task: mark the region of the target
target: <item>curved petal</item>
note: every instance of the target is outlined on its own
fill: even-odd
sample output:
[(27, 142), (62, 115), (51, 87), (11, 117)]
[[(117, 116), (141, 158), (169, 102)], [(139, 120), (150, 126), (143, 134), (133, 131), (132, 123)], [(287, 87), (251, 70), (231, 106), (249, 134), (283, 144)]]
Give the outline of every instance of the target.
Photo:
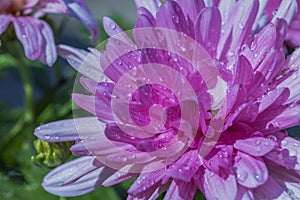
[(50, 142), (55, 142), (74, 141), (80, 139), (80, 136), (89, 135), (99, 132), (98, 122), (97, 118), (93, 117), (87, 117), (85, 118), (79, 118), (67, 120), (63, 120), (46, 124), (36, 128), (34, 134), (39, 138), (45, 141)]
[(164, 198), (164, 200), (174, 199), (179, 200), (190, 200), (194, 199), (194, 196), (197, 188), (193, 181), (187, 182), (182, 181), (178, 180), (173, 180)]
[(11, 15), (1, 14), (0, 15), (0, 19), (1, 23), (0, 28), (0, 35), (4, 32), (5, 32), (8, 27), (8, 26), (11, 22), (12, 21), (12, 17)]
[(138, 10), (141, 7), (143, 7), (150, 11), (152, 14), (153, 15), (155, 16), (158, 9), (161, 5), (162, 5), (161, 0), (135, 0), (135, 3)]
[(234, 164), (234, 166), (236, 170), (237, 180), (239, 184), (244, 186), (248, 188), (255, 188), (263, 184), (267, 181), (268, 177), (268, 170), (264, 162), (261, 158), (257, 157), (255, 158), (243, 153), (239, 152), (238, 152), (236, 156), (236, 160)]
[(46, 191), (59, 196), (76, 196), (84, 194), (94, 190), (101, 185), (104, 180), (112, 174), (114, 173), (114, 170), (103, 166), (97, 161), (95, 157), (81, 157), (83, 158), (76, 159), (69, 162), (56, 168), (46, 175), (43, 181), (42, 185)]
[(205, 170), (204, 175), (203, 185), (205, 194), (207, 199), (219, 199), (234, 200), (236, 199), (237, 191), (237, 183), (235, 177), (235, 175), (230, 174), (227, 178), (227, 179), (221, 177), (208, 170)]
[(268, 153), (273, 149), (275, 148), (276, 144), (277, 143), (273, 141), (263, 137), (254, 137), (245, 139), (239, 140), (237, 140), (234, 145), (235, 148), (243, 152), (253, 156), (262, 156)]

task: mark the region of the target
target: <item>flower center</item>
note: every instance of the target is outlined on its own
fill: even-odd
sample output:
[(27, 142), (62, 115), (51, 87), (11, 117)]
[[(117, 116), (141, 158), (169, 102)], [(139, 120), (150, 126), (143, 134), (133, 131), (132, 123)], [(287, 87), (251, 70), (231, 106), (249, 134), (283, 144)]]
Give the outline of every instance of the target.
[(26, 4), (25, 0), (5, 0), (7, 1), (0, 2), (0, 14), (3, 13), (8, 14), (12, 14), (16, 16), (19, 16), (21, 13), (23, 9), (25, 4)]

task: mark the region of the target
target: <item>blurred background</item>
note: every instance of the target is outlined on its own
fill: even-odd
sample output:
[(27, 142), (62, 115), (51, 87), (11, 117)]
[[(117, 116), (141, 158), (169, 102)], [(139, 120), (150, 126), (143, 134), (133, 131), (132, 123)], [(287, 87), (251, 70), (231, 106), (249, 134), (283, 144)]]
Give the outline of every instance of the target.
[[(89, 194), (83, 196), (71, 198), (65, 198), (52, 195), (46, 192), (41, 186), (42, 178), (54, 167), (75, 157), (70, 156), (68, 149), (69, 144), (61, 144), (49, 147), (37, 140), (33, 134), (34, 129), (38, 126), (45, 123), (65, 119), (72, 118), (72, 108), (71, 95), (75, 79), (77, 74), (74, 69), (70, 67), (66, 61), (60, 58), (53, 67), (44, 66), (38, 61), (30, 61), (24, 56), (22, 63), (16, 61), (10, 53), (4, 50), (3, 45), (6, 41), (2, 40), (2, 47), (0, 47), (0, 200), (30, 200), (34, 199), (55, 200), (61, 200), (72, 199), (80, 200), (101, 199), (110, 200), (126, 199), (126, 193), (131, 181), (109, 188), (101, 188)], [(108, 16), (115, 20), (125, 31), (133, 27), (136, 17), (134, 1), (112, 0), (85, 0), (88, 6), (95, 17), (98, 21), (101, 32), (101, 36), (96, 44), (91, 44), (88, 31), (85, 28), (78, 20), (67, 16), (57, 15), (47, 15), (46, 19), (53, 27), (57, 44), (68, 44), (74, 47), (85, 49), (90, 46), (94, 46), (107, 38), (102, 26), (102, 16)], [(34, 97), (32, 100), (33, 105), (30, 111), (33, 117), (25, 120), (28, 110), (25, 105), (25, 90)], [(26, 85), (20, 73), (19, 65), (26, 65), (21, 73), (29, 74), (30, 80), (26, 80)], [(40, 151), (47, 151), (48, 148), (53, 150), (47, 153), (49, 157), (42, 156)], [(57, 157), (56, 150), (62, 152)], [(23, 52), (21, 45), (19, 45), (21, 52)]]

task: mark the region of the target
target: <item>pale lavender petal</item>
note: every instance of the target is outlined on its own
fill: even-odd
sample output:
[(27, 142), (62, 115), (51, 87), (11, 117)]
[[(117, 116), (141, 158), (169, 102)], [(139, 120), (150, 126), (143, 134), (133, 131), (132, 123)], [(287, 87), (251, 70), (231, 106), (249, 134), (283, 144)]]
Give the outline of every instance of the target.
[(81, 85), (88, 91), (92, 93), (93, 94), (95, 94), (97, 87), (97, 82), (88, 78), (82, 77), (81, 76), (80, 81)]
[(11, 15), (1, 14), (0, 15), (0, 19), (1, 23), (0, 28), (0, 35), (4, 32), (5, 32), (8, 26), (11, 22), (12, 21), (12, 17)]
[(164, 200), (174, 199), (179, 200), (190, 200), (194, 199), (194, 197), (196, 190), (197, 189), (195, 183), (194, 185), (193, 181), (186, 182), (178, 180), (173, 180), (164, 198)]
[(289, 92), (290, 93), (288, 88), (278, 88), (280, 89), (273, 90), (268, 93), (268, 94), (263, 96), (259, 101), (260, 102), (259, 107), (259, 112), (261, 113), (266, 110), (267, 112), (269, 108), (270, 109), (275, 109), (279, 106), (285, 103), (289, 96)]
[(152, 14), (153, 15), (155, 16), (158, 9), (162, 4), (160, 0), (135, 0), (135, 3), (138, 10), (141, 7), (143, 7), (150, 11)]
[[(138, 19), (135, 25), (135, 28), (141, 28), (150, 27), (154, 27), (156, 26), (156, 22), (154, 16), (146, 9), (142, 7), (137, 10), (138, 18)], [(138, 34), (137, 35), (138, 37)]]
[(43, 181), (42, 186), (49, 192), (56, 195), (61, 196), (76, 196), (80, 195), (85, 194), (95, 189), (100, 186), (105, 179), (115, 172), (113, 170), (103, 166), (97, 161), (95, 157), (84, 157), (77, 159), (60, 166), (53, 170), (47, 175), (45, 177)]
[(251, 81), (253, 80), (254, 76), (254, 72), (252, 68), (251, 64), (247, 58), (243, 56), (240, 56), (237, 65), (236, 70), (234, 74), (234, 84), (239, 84), (246, 85)]
[(67, 120), (63, 120), (46, 124), (38, 127), (37, 129), (36, 127), (34, 134), (39, 138), (45, 141), (50, 142), (74, 141), (79, 139), (79, 135), (77, 127), (78, 126), (82, 127), (82, 131), (80, 128), (80, 134), (85, 135), (90, 135), (96, 132), (98, 128), (95, 127), (95, 123), (97, 123), (97, 119), (93, 117), (88, 117), (84, 118), (79, 118)]
[(225, 179), (219, 176), (208, 170), (205, 170), (204, 175), (203, 185), (206, 198), (209, 199), (219, 199), (234, 200), (236, 199), (237, 191), (237, 184), (235, 176), (231, 174)]
[(220, 37), (221, 31), (221, 20), (222, 22), (221, 16), (219, 10), (215, 7), (209, 7), (204, 9), (203, 9), (197, 18), (194, 26), (195, 32), (195, 40), (205, 47), (205, 49), (209, 52), (212, 57), (215, 57), (216, 51)]
[(235, 142), (234, 147), (239, 150), (253, 156), (262, 156), (268, 153), (273, 149), (274, 149), (277, 143), (267, 138), (261, 137), (250, 137), (252, 138), (238, 140)]
[(72, 146), (70, 149), (70, 151), (71, 151), (73, 155), (80, 156), (92, 156), (92, 152), (89, 151), (86, 146), (85, 141), (86, 140), (77, 142), (73, 145)]
[(261, 158), (257, 157), (255, 158), (243, 153), (239, 152), (237, 152), (236, 159), (234, 166), (237, 178), (238, 183), (248, 188), (255, 188), (259, 186), (264, 184), (267, 181), (268, 177), (268, 170), (264, 162)]

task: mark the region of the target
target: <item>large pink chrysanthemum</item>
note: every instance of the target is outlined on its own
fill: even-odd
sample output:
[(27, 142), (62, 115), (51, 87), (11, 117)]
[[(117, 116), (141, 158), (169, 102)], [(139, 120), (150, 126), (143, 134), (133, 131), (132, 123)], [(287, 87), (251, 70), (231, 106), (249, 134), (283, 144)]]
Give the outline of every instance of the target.
[[(297, 2), (290, 0), (284, 0), (270, 24), (264, 18), (264, 6), (258, 0), (220, 1), (216, 6), (213, 1), (191, 0), (167, 0), (164, 5), (158, 0), (136, 1), (138, 12), (138, 19), (133, 33), (134, 43), (110, 18), (104, 18), (104, 28), (111, 37), (107, 43), (105, 52), (92, 49), (88, 52), (60, 45), (59, 50), (78, 71), (87, 77), (80, 79), (82, 85), (92, 95), (73, 94), (73, 102), (97, 117), (85, 117), (51, 123), (38, 127), (34, 134), (41, 139), (50, 142), (77, 141), (71, 148), (72, 153), (81, 157), (56, 168), (45, 177), (43, 187), (49, 192), (62, 196), (71, 196), (84, 194), (100, 186), (110, 186), (134, 177), (138, 177), (128, 191), (128, 199), (154, 199), (166, 191), (164, 199), (193, 199), (197, 188), (209, 199), (297, 199), (300, 195), (300, 141), (291, 137), (283, 130), (300, 124), (299, 85), (300, 49), (296, 50), (286, 58), (284, 44), (288, 27), (297, 12)], [(164, 124), (158, 123), (163, 118)]]
[(52, 66), (57, 57), (57, 52), (52, 29), (47, 22), (41, 19), (46, 13), (61, 14), (68, 14), (80, 20), (90, 31), (92, 40), (96, 41), (99, 35), (98, 25), (83, 0), (2, 0), (0, 3), (0, 35), (3, 34), (11, 23), (13, 23), (16, 34), (23, 46), (27, 57), (32, 60), (39, 60), (43, 63)]

